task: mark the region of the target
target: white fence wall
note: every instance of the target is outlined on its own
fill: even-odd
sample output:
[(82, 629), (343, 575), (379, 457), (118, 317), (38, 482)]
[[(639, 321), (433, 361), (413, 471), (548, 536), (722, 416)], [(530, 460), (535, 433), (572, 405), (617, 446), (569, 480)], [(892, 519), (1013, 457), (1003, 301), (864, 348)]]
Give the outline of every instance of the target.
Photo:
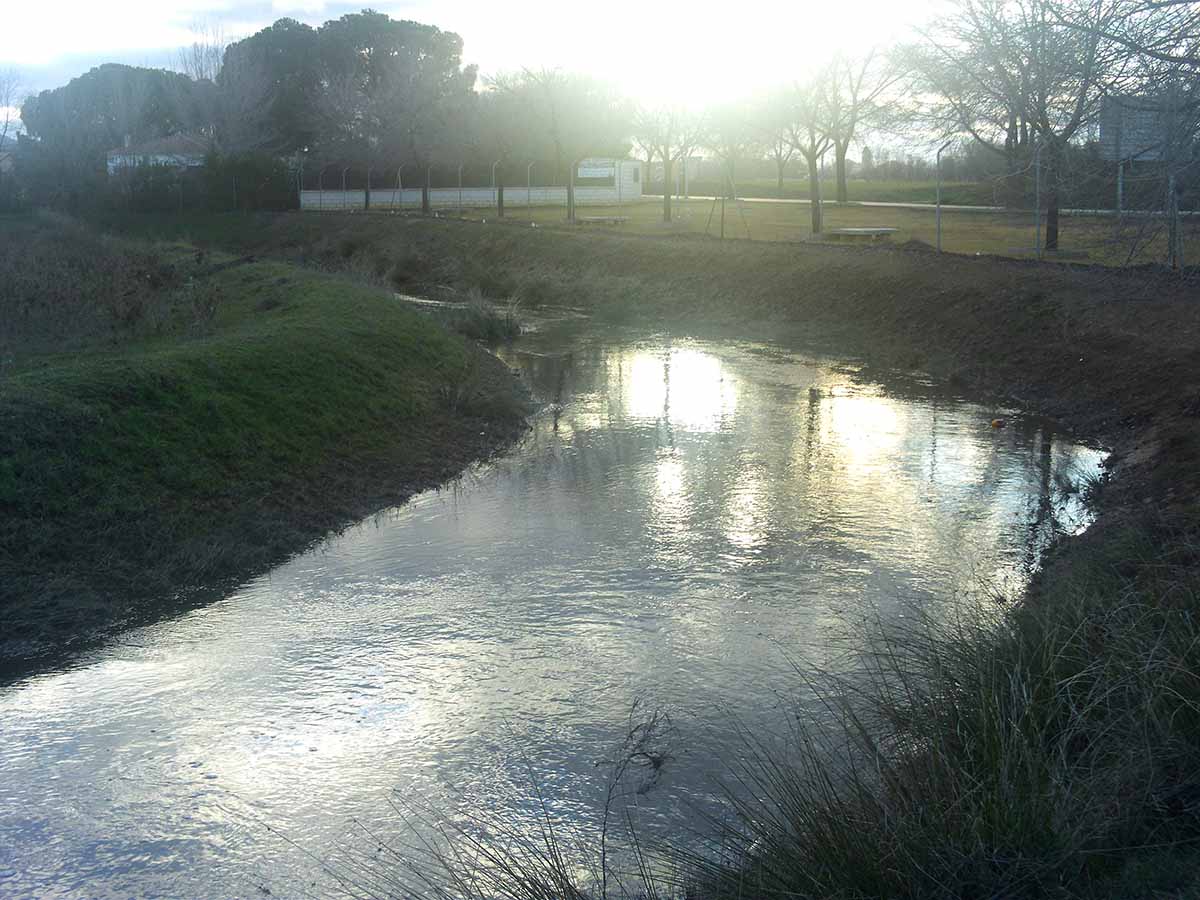
[[(621, 167), (622, 177), (619, 187), (575, 187), (576, 206), (612, 205), (640, 200), (642, 196), (641, 168), (628, 162)], [(456, 188), (434, 188), (429, 191), (432, 209), (495, 208), (497, 194), (495, 189), (474, 187), (460, 189)], [(300, 193), (301, 210), (362, 210), (366, 203), (366, 191), (360, 190), (305, 190)], [(567, 187), (525, 186), (507, 185), (504, 190), (505, 209), (531, 206), (567, 206)], [(373, 188), (370, 193), (370, 209), (421, 209), (422, 188), (406, 188), (402, 190), (391, 188)]]

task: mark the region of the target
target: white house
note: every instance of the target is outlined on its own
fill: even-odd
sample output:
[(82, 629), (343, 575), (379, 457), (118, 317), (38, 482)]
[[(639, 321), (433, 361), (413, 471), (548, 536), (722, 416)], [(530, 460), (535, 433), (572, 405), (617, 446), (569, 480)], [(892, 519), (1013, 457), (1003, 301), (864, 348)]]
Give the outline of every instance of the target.
[(164, 166), (174, 168), (184, 168), (203, 167), (209, 148), (208, 140), (194, 136), (181, 133), (133, 145), (127, 139), (125, 146), (107, 152), (107, 171), (110, 176), (118, 174), (122, 170), (146, 166)]

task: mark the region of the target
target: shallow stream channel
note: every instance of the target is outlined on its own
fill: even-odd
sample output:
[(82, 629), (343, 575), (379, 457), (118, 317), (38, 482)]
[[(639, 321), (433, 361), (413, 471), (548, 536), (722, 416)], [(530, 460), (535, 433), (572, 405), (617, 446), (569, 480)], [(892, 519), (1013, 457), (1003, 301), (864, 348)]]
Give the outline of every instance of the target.
[(367, 881), (363, 868), (396, 865), (378, 846), (413, 844), (429, 816), (474, 816), (536, 833), (544, 810), (574, 845), (596, 843), (615, 753), (632, 721), (661, 710), (671, 721), (656, 739), (654, 770), (615, 800), (650, 832), (702, 830), (705, 815), (723, 816), (721, 794), (748, 735), (772, 741), (811, 702), (795, 666), (851, 667), (862, 629), (1004, 603), (1023, 589), (1049, 540), (1090, 523), (1083, 488), (1103, 467), (1104, 453), (1059, 435), (1051, 424), (1017, 417), (993, 428), (1004, 412), (919, 386), (896, 389), (862, 380), (854, 369), (767, 343), (647, 335), (578, 324), (546, 328), (499, 352), (543, 404), (522, 444), (453, 483), (358, 524), (210, 605), (131, 632), (68, 664), (0, 688), (0, 897), (283, 897), (336, 895), (338, 874)]

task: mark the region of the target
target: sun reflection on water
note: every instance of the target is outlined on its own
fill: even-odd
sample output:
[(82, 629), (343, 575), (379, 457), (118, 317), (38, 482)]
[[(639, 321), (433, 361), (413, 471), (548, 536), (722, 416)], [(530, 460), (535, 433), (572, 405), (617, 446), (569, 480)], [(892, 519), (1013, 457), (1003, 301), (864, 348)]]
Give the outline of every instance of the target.
[(718, 357), (689, 347), (667, 349), (661, 352), (638, 352), (622, 361), (627, 389), (627, 415), (639, 419), (658, 419), (678, 428), (699, 432), (718, 431), (737, 409), (738, 389), (735, 379), (726, 371)]

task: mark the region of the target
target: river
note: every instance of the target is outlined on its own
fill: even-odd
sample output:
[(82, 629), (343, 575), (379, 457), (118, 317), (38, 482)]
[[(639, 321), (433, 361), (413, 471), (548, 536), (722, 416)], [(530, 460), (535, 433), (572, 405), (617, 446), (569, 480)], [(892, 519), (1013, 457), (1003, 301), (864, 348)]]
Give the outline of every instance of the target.
[(535, 821), (539, 793), (553, 816), (586, 840), (595, 833), (612, 751), (636, 702), (671, 715), (670, 750), (652, 789), (632, 797), (653, 827), (669, 829), (719, 810), (718, 787), (737, 748), (736, 729), (771, 735), (806, 697), (791, 664), (846, 665), (859, 623), (996, 603), (1021, 590), (1049, 539), (1089, 524), (1078, 486), (1099, 471), (1105, 454), (1059, 436), (1049, 423), (1021, 420), (991, 428), (996, 411), (921, 387), (896, 390), (858, 380), (853, 370), (766, 343), (687, 339), (588, 328), (530, 336), (502, 354), (545, 404), (520, 446), (447, 486), (362, 522), (211, 604), (136, 630), (68, 664), (0, 688), (0, 896), (45, 898), (329, 896), (328, 872), (376, 839), (404, 841), (395, 799), (519, 822)]

